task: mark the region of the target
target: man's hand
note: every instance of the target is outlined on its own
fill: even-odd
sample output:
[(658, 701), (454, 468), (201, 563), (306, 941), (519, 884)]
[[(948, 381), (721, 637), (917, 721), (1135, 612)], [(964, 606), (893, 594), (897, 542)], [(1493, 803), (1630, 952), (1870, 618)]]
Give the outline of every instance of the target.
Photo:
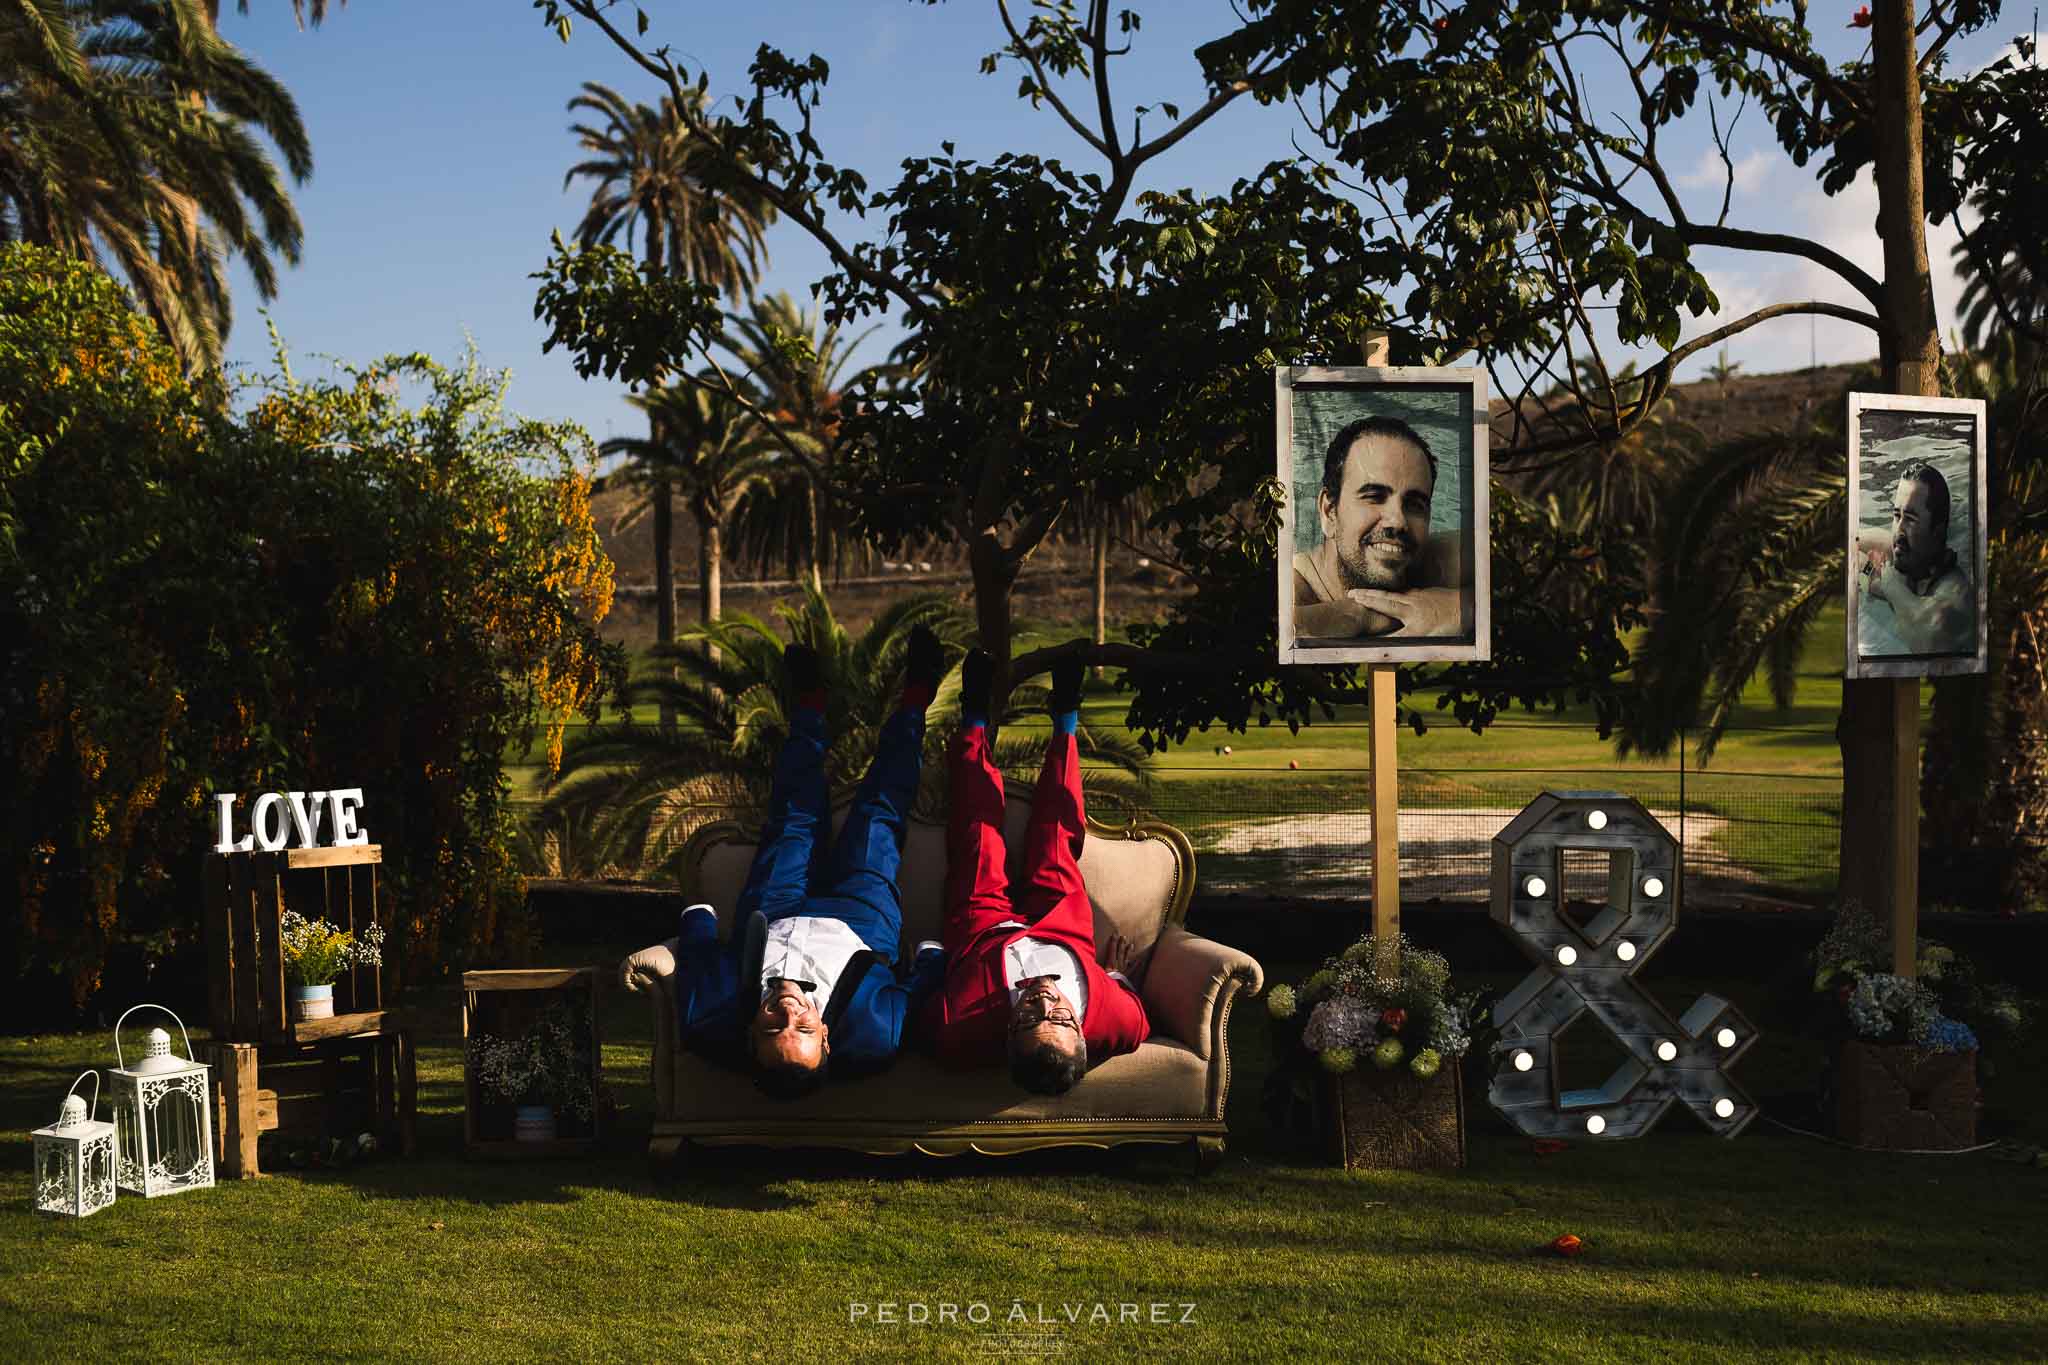
[(1119, 933), (1111, 932), (1098, 946), (1098, 961), (1105, 970), (1123, 975), (1134, 984), (1141, 980), (1149, 955), (1149, 951), (1141, 952)]
[(1873, 598), (1894, 605), (1892, 593), (1897, 590), (1904, 594), (1903, 586), (1900, 582), (1894, 562), (1888, 556), (1879, 568), (1873, 572), (1871, 565), (1867, 564), (1863, 571), (1866, 575), (1865, 584), (1868, 594)]
[(1369, 609), (1351, 601), (1341, 601), (1300, 605), (1294, 608), (1295, 633), (1298, 639), (1343, 639), (1381, 634), (1394, 628), (1398, 623), (1392, 617)]
[(1420, 588), (1405, 592), (1392, 592), (1376, 589), (1352, 589), (1346, 595), (1358, 605), (1394, 618), (1400, 624), (1390, 633), (1390, 637), (1437, 637), (1457, 635), (1463, 632), (1463, 593), (1455, 588)]

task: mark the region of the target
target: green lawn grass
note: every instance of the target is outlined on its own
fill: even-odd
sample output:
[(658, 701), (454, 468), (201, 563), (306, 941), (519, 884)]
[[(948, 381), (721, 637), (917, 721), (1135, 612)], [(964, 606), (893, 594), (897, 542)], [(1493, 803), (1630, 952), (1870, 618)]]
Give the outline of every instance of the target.
[[(300, 1172), (152, 1201), (129, 1197), (83, 1223), (28, 1212), (29, 1127), (47, 1122), (77, 1069), (112, 1064), (107, 1033), (0, 1041), (0, 1346), (8, 1359), (709, 1359), (778, 1357), (976, 1359), (1052, 1346), (1076, 1358), (1465, 1360), (2040, 1359), (2048, 1328), (2037, 1250), (2048, 1172), (1972, 1155), (1915, 1158), (1852, 1152), (1757, 1123), (1732, 1143), (1709, 1138), (1680, 1112), (1645, 1139), (1535, 1155), (1470, 1090), (1470, 1167), (1459, 1174), (1350, 1174), (1286, 1156), (1258, 1113), (1268, 1030), (1256, 1004), (1235, 1013), (1231, 1152), (1217, 1171), (1197, 1178), (1182, 1152), (1145, 1148), (943, 1160), (737, 1151), (698, 1154), (673, 1182), (655, 1182), (645, 1168), (650, 1012), (641, 998), (617, 996), (606, 1008), (606, 1069), (623, 1107), (617, 1140), (599, 1156), (527, 1164), (471, 1163), (461, 1158), (460, 1052), (446, 991), (421, 1054), (421, 1154), (332, 1172)], [(1766, 1033), (1736, 1075), (1761, 1100), (1811, 1081), (1816, 1046)], [(2048, 1106), (2039, 1074), (2006, 1070), (1989, 1088), (1999, 1123), (2038, 1143)], [(1095, 1305), (1152, 1304), (1194, 1304), (1189, 1324), (1086, 1323)], [(876, 1324), (883, 1303), (905, 1317), (911, 1304), (990, 1307), (991, 1324)], [(1078, 1305), (1082, 1324), (999, 1334), (1015, 1303), (1032, 1319)], [(1585, 1257), (1566, 1262), (1535, 1250), (1563, 1231), (1585, 1239)], [(1654, 986), (1674, 1008), (1690, 1001), (1693, 982)], [(1756, 992), (1716, 983), (1756, 1017)]]

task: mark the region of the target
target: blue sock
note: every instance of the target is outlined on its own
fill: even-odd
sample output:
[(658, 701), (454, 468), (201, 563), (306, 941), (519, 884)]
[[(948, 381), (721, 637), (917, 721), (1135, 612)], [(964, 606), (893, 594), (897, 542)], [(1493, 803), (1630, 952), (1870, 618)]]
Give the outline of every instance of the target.
[(961, 715), (962, 730), (985, 729), (987, 724), (986, 716), (978, 713), (963, 711)]
[(1056, 735), (1075, 735), (1078, 729), (1079, 711), (1076, 709), (1060, 712), (1053, 717), (1053, 730)]

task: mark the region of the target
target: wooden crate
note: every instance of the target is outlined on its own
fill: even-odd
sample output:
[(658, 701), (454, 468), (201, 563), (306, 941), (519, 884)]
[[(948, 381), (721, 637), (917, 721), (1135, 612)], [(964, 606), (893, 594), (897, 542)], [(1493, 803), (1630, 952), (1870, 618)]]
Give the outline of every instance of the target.
[(1459, 1058), (1448, 1058), (1428, 1081), (1417, 1078), (1404, 1066), (1383, 1072), (1367, 1063), (1346, 1075), (1324, 1078), (1325, 1130), (1332, 1158), (1349, 1170), (1418, 1170), (1462, 1168), (1466, 1158), (1464, 1113)]
[(1905, 1044), (1882, 1044), (1849, 1039), (1840, 1045), (1835, 1064), (1837, 1136), (1858, 1147), (1898, 1150), (1958, 1150), (1976, 1143), (1976, 1051), (1940, 1052)]
[[(465, 1100), (465, 1151), (471, 1158), (494, 1159), (588, 1153), (601, 1142), (603, 1124), (602, 1047), (599, 1022), (601, 976), (597, 968), (481, 970), (465, 972), (463, 1020)], [(503, 1038), (519, 1036), (555, 1000), (565, 997), (579, 1001), (587, 1012), (591, 1060), (591, 1117), (586, 1123), (572, 1115), (557, 1113), (558, 1137), (550, 1143), (520, 1142), (512, 1135), (512, 1105), (482, 1093), (468, 1041), (481, 1033)]]

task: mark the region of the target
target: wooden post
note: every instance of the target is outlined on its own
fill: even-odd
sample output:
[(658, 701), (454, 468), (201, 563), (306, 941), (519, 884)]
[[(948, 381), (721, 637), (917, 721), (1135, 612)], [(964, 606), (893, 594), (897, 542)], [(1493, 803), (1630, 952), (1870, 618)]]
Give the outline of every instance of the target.
[(1893, 836), (1890, 842), (1892, 883), (1894, 890), (1891, 919), (1894, 974), (1910, 979), (1915, 976), (1917, 959), (1919, 840), (1919, 678), (1887, 679), (1892, 691), (1893, 718), (1891, 727), (1893, 746), (1891, 761)]
[(1372, 664), (1368, 666), (1370, 723), (1371, 815), (1373, 846), (1373, 932), (1378, 947), (1376, 959), (1380, 971), (1391, 976), (1399, 967), (1397, 943), (1400, 927), (1400, 891), (1396, 680), (1396, 665)]
[[(1368, 664), (1369, 736), (1371, 773), (1370, 796), (1373, 849), (1372, 904), (1377, 970), (1385, 976), (1399, 971), (1400, 893), (1398, 783), (1398, 739), (1396, 697), (1396, 664)], [(1366, 332), (1363, 339), (1363, 361), (1368, 366), (1387, 366), (1390, 362), (1389, 333), (1377, 329)]]

